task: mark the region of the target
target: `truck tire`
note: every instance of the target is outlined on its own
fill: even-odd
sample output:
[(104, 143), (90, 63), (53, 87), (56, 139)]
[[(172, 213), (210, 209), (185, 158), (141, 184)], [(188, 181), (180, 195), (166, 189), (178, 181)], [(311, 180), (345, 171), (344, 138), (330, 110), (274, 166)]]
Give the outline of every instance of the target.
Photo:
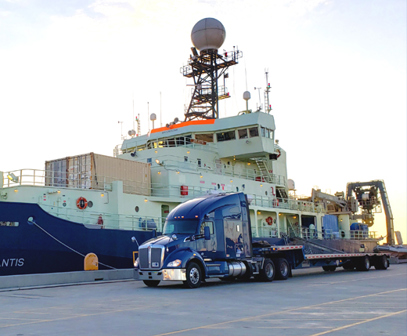
[(332, 272), (336, 270), (336, 266), (334, 265), (329, 265), (325, 266), (322, 266), (323, 270), (327, 272)]
[(268, 259), (265, 259), (263, 267), (260, 270), (259, 275), (259, 279), (262, 281), (266, 282), (270, 282), (274, 280), (275, 274), (275, 266), (272, 260)]
[(290, 272), (290, 266), (288, 262), (285, 258), (277, 258), (275, 261), (276, 270), (275, 279), (282, 280), (287, 280), (289, 276)]
[(374, 264), (375, 269), (380, 270), (386, 270), (388, 266), (387, 256), (379, 256), (376, 260)]
[(368, 256), (364, 256), (366, 257), (362, 257), (357, 263), (356, 268), (358, 271), (367, 271), (369, 270), (371, 266), (370, 259)]
[(184, 283), (185, 287), (190, 288), (196, 288), (200, 287), (202, 280), (202, 272), (200, 267), (197, 263), (193, 262), (190, 262), (187, 267), (186, 274), (186, 281), (184, 281)]
[(148, 286), (149, 287), (157, 287), (160, 282), (160, 280), (143, 280), (144, 284)]

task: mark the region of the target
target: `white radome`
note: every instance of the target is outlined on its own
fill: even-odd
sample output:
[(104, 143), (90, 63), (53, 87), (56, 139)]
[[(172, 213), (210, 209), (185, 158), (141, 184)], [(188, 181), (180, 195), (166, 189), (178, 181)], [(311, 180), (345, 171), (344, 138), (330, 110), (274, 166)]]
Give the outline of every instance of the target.
[(213, 18), (205, 18), (196, 23), (192, 30), (191, 34), (191, 38), (192, 42), (196, 49), (203, 51), (214, 49), (216, 50), (220, 48), (225, 40), (226, 34), (225, 28), (221, 22)]

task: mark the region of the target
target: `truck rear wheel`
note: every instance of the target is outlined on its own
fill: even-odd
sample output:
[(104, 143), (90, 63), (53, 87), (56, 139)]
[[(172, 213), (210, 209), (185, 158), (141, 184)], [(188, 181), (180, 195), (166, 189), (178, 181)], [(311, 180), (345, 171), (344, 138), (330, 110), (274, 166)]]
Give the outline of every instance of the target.
[(388, 266), (388, 264), (387, 257), (383, 255), (377, 258), (374, 265), (375, 269), (380, 270), (386, 270)]
[(201, 269), (198, 264), (194, 262), (190, 262), (188, 265), (186, 272), (186, 281), (184, 281), (184, 285), (189, 288), (196, 288), (200, 287), (202, 280), (202, 273)]
[(290, 267), (288, 261), (284, 258), (278, 258), (275, 260), (276, 272), (275, 278), (279, 280), (284, 280), (288, 279), (290, 272)]
[(272, 260), (268, 259), (265, 259), (263, 267), (260, 271), (259, 274), (259, 278), (261, 281), (270, 282), (274, 280), (275, 274), (275, 266)]
[(368, 256), (364, 256), (366, 257), (362, 257), (358, 262), (356, 266), (356, 269), (359, 271), (368, 271), (370, 269), (371, 265), (370, 260)]
[(143, 280), (144, 284), (148, 286), (149, 287), (157, 287), (160, 282), (159, 280)]

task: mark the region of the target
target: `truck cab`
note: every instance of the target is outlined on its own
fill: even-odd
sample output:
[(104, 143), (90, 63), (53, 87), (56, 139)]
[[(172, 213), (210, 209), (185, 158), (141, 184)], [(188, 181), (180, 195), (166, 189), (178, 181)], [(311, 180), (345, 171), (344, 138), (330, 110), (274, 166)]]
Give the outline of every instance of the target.
[(251, 232), (250, 218), (248, 212), (247, 197), (242, 193), (231, 194), (213, 195), (190, 200), (176, 207), (168, 216), (164, 225), (163, 234), (147, 241), (139, 247), (139, 256), (136, 262), (135, 278), (143, 281), (148, 286), (157, 286), (160, 281), (174, 280), (182, 281), (189, 287), (198, 287), (205, 278), (214, 277), (224, 278), (241, 276), (249, 274), (250, 262), (252, 255)]

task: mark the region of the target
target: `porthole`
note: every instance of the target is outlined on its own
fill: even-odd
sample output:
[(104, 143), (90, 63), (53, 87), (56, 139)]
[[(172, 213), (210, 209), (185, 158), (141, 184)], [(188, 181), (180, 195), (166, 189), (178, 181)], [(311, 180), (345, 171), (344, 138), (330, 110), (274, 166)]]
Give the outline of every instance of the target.
[(139, 212), (139, 206), (136, 206), (135, 209), (136, 212)]
[(93, 207), (93, 202), (92, 201), (88, 201), (88, 206), (89, 208)]

